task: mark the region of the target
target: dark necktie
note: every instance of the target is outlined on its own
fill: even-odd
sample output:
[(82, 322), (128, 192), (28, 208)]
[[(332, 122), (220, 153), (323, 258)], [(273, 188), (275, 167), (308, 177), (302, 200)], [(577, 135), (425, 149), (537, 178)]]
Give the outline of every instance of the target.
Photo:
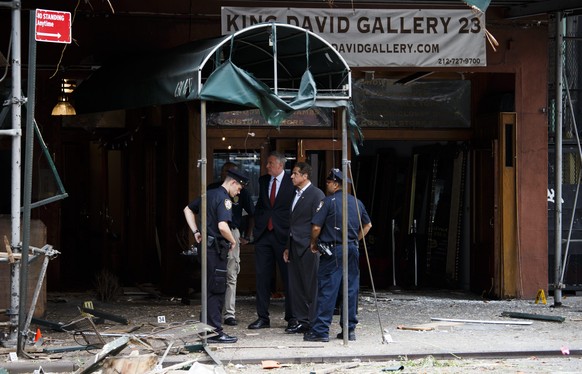
[[(270, 194), (270, 201), (271, 207), (273, 207), (275, 203), (276, 193), (276, 184), (277, 180), (278, 179), (274, 178), (272, 184)], [(269, 217), (268, 226), (268, 230), (270, 231), (274, 230), (273, 229), (272, 217)]]

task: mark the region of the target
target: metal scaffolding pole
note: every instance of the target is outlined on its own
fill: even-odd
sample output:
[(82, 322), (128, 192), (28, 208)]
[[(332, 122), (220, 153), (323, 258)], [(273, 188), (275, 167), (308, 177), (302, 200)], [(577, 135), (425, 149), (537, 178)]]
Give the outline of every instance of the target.
[[(21, 107), (23, 103), (21, 85), (21, 6), (20, 2), (13, 2), (12, 13), (12, 56), (11, 60), (12, 72), (12, 129), (16, 132), (12, 139), (12, 159), (11, 182), (11, 228), (12, 226), (10, 246), (16, 251), (20, 246), (21, 211)], [(11, 265), (10, 272), (11, 286), (10, 284), (11, 303), (9, 314), (11, 327), (8, 341), (13, 342), (17, 341), (18, 323), (18, 313), (20, 306), (20, 281), (20, 269), (21, 261), (18, 261)]]
[(563, 46), (564, 20), (562, 12), (556, 12), (556, 64), (556, 85), (555, 90), (556, 100), (555, 153), (555, 208), (554, 212), (555, 216), (555, 246), (554, 287), (554, 306), (562, 306), (562, 292), (563, 284), (560, 280), (562, 265), (562, 171), (562, 154), (563, 98), (563, 78), (562, 74), (563, 66)]
[(347, 180), (349, 164), (347, 148), (347, 107), (341, 107), (342, 145), (342, 171), (343, 175), (342, 182), (342, 257), (343, 276), (342, 289), (343, 295), (342, 320), (343, 342), (346, 347), (349, 343), (348, 323), (349, 299), (349, 291), (348, 246), (348, 200), (347, 196), (348, 190), (348, 184)]
[[(201, 247), (202, 251), (201, 258), (201, 320), (206, 325), (208, 312), (207, 309), (208, 305), (207, 298), (208, 292), (207, 273), (208, 234), (207, 223), (207, 170), (207, 130), (206, 126), (207, 120), (206, 101), (202, 100), (200, 104), (200, 152), (201, 156), (199, 162), (201, 176), (200, 181), (201, 198), (200, 217), (200, 229), (202, 238)], [(206, 333), (204, 336), (204, 342), (206, 342)]]
[[(36, 41), (33, 37), (35, 28), (35, 13), (32, 9), (29, 13), (29, 50), (28, 57), (29, 61), (28, 72), (27, 97), (26, 123), (25, 142), (25, 161), (23, 186), (22, 237), (22, 255), (20, 263), (20, 295), (19, 321), (17, 345), (17, 350), (18, 356), (22, 356), (25, 343), (29, 327), (25, 325), (25, 312), (28, 295), (28, 284), (29, 264), (28, 255), (30, 243), (30, 232), (31, 210), (33, 156), (34, 140), (35, 87), (36, 79)], [(34, 309), (34, 303), (30, 306)]]

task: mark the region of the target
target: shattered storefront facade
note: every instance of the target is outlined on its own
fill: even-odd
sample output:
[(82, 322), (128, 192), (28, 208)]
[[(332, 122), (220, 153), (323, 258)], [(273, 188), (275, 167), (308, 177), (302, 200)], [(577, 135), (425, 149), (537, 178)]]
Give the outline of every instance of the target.
[[(342, 38), (329, 42), (344, 52), (352, 70), (354, 112), (365, 142), (349, 149), (355, 190), (370, 211), (374, 226), (368, 247), (376, 286), (461, 288), (498, 297), (529, 297), (548, 286), (546, 172), (548, 143), (547, 122), (548, 31), (553, 17), (544, 14), (522, 18), (507, 18), (506, 9), (492, 5), (483, 16), (460, 3), (424, 8), (417, 24), (414, 18), (415, 3), (378, 4), (353, 12), (350, 5), (336, 2), (337, 9), (308, 7), (282, 17), (324, 36), (331, 30)], [(164, 292), (182, 295), (199, 288), (199, 274), (179, 255), (190, 240), (181, 211), (190, 199), (200, 193), (200, 108), (192, 103), (165, 104), (152, 102), (142, 107), (125, 107), (73, 117), (54, 117), (49, 114), (60, 89), (59, 79), (73, 79), (81, 87), (95, 69), (139, 55), (160, 55), (169, 48), (226, 33), (240, 21), (253, 22), (264, 12), (263, 22), (282, 9), (249, 2), (231, 7), (225, 2), (205, 4), (142, 2), (139, 6), (117, 1), (114, 14), (106, 4), (80, 5), (72, 29), (77, 43), (65, 48), (39, 44), (37, 118), (70, 197), (32, 214), (47, 225), (47, 241), (62, 253), (48, 268), (48, 289), (92, 288), (96, 274), (111, 273), (123, 284), (151, 282), (160, 285)], [(338, 111), (328, 108), (300, 111), (282, 121), (279, 131), (267, 123), (257, 111), (228, 111), (209, 107), (207, 133), (208, 181), (217, 180), (222, 162), (237, 161), (254, 180), (264, 173), (264, 161), (270, 150), (281, 150), (292, 160), (306, 160), (318, 167), (314, 181), (320, 186), (329, 167), (341, 167), (340, 123)], [(253, 245), (243, 248), (239, 292), (254, 292)], [(51, 192), (42, 170), (35, 174), (37, 197)], [(480, 40), (443, 39), (454, 27)], [(9, 160), (7, 143), (2, 142), (2, 166)], [(66, 11), (68, 6), (55, 1), (55, 7)], [(397, 42), (386, 42), (388, 36), (398, 36)], [(363, 275), (362, 284), (368, 287), (370, 280)], [(444, 55), (435, 58), (437, 45)], [(362, 275), (368, 271), (362, 262)], [(487, 41), (492, 35), (497, 44)], [(381, 41), (372, 40), (379, 33)]]

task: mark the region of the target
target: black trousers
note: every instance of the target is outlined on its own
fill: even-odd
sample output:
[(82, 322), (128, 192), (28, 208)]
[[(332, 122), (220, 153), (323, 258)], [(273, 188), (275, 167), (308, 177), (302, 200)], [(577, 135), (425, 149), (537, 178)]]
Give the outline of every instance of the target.
[(226, 287), (227, 259), (221, 259), (216, 249), (209, 247), (207, 253), (207, 324), (215, 328), (215, 332), (222, 332), (222, 309), (224, 304)]
[[(293, 297), (292, 301), (293, 313), (296, 320), (306, 326), (310, 326), (317, 310), (315, 306), (317, 298), (317, 275), (319, 263), (319, 254), (313, 254), (309, 248), (295, 248), (294, 242), (291, 242), (291, 248), (289, 248), (289, 254), (290, 262), (288, 263), (289, 289)], [(300, 257), (297, 253), (304, 250), (303, 255)]]
[(282, 244), (277, 241), (273, 232), (266, 231), (255, 244), (256, 285), (256, 308), (258, 317), (266, 321), (270, 321), (269, 310), (271, 291), (271, 282), (274, 268), (276, 263), (280, 271), (284, 285), (285, 291), (285, 320), (290, 321), (295, 320), (291, 306), (291, 299), (292, 295), (289, 291), (287, 264), (283, 261), (283, 252), (285, 248), (285, 243)]

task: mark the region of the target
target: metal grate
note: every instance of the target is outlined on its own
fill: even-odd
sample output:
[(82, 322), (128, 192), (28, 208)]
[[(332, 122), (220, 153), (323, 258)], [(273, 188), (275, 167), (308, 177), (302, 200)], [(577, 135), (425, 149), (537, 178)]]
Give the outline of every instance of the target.
[(66, 331), (75, 335), (80, 335), (88, 346), (92, 348), (101, 348), (104, 346), (105, 342), (97, 330), (93, 322), (90, 317), (83, 317), (83, 318), (73, 321), (68, 324), (63, 326), (62, 329)]

